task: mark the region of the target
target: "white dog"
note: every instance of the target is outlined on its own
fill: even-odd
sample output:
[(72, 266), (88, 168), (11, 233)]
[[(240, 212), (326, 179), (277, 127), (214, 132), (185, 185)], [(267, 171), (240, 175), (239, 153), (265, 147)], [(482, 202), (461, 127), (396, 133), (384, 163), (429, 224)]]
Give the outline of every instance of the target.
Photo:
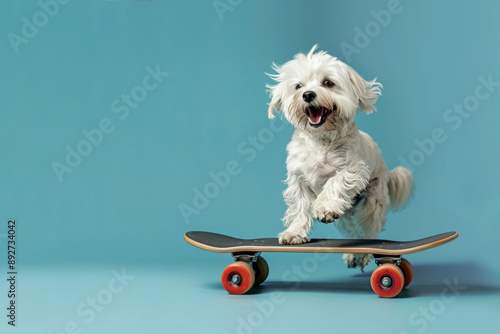
[[(298, 244), (308, 242), (313, 219), (325, 223), (335, 222), (341, 233), (352, 238), (377, 238), (384, 226), (387, 209), (403, 207), (411, 193), (413, 178), (409, 170), (401, 166), (389, 171), (376, 144), (368, 134), (358, 130), (354, 120), (357, 111), (370, 113), (376, 109), (374, 105), (380, 94), (381, 84), (375, 81), (368, 82), (349, 66), (324, 52), (316, 52), (316, 44), (307, 55), (298, 54), (290, 61), (281, 66), (272, 65), (277, 74), (269, 75), (277, 84), (267, 86), (272, 97), (268, 111), (269, 118), (274, 118), (274, 111), (283, 111), (286, 119), (296, 128), (291, 141), (287, 147), (287, 188), (284, 193), (284, 200), (288, 207), (283, 219), (286, 230), (279, 234), (279, 243), (284, 244)], [(344, 259), (348, 267), (364, 267), (370, 260), (370, 256), (359, 254), (345, 254)]]

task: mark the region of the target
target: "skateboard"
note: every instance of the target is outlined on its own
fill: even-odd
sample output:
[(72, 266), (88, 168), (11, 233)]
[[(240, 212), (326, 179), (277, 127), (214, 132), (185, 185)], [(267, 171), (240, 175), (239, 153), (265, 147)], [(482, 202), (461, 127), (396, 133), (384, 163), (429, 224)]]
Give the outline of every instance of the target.
[(449, 232), (411, 241), (398, 241), (374, 239), (312, 239), (307, 243), (295, 245), (280, 245), (277, 238), (240, 239), (216, 233), (195, 231), (185, 233), (184, 238), (189, 244), (208, 251), (220, 253), (231, 253), (235, 261), (224, 269), (221, 278), (223, 287), (231, 294), (244, 294), (254, 286), (262, 284), (269, 275), (269, 267), (265, 259), (261, 256), (261, 252), (288, 252), (311, 253), (345, 253), (368, 254), (372, 255), (378, 267), (372, 273), (370, 281), (373, 291), (381, 297), (390, 298), (398, 295), (402, 290), (410, 284), (413, 278), (413, 269), (409, 261), (403, 258), (402, 255), (418, 252), (443, 245), (457, 238), (458, 232)]

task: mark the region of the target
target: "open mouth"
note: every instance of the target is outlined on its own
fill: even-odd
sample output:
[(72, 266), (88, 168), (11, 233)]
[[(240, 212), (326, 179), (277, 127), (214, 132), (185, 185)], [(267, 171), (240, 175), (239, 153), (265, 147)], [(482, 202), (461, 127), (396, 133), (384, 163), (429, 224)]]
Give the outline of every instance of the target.
[(318, 127), (322, 125), (326, 120), (329, 114), (330, 114), (337, 109), (337, 105), (334, 105), (333, 110), (328, 109), (324, 107), (322, 107), (308, 106), (305, 110), (305, 112), (308, 117), (309, 122), (310, 126), (317, 128)]

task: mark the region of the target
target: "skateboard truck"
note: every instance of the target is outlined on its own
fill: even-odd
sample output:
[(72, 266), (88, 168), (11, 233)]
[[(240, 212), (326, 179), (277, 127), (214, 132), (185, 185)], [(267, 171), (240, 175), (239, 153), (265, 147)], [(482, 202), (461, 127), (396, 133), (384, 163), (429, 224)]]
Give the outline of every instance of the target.
[(235, 263), (237, 261), (243, 261), (248, 263), (255, 262), (257, 261), (262, 252), (245, 252), (247, 253), (239, 252), (234, 252), (236, 253), (232, 253), (232, 255), (234, 259)]
[(393, 255), (395, 256), (390, 256), (377, 254), (373, 254), (373, 256), (374, 260), (377, 265), (378, 266), (385, 263), (391, 263), (397, 265), (399, 265), (400, 264), (402, 259), (401, 256)]

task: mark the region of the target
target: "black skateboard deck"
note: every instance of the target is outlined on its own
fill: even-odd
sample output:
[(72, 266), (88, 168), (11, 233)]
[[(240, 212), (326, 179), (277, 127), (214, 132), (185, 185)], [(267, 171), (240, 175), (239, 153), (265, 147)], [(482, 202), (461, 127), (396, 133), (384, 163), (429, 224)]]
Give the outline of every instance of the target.
[(436, 247), (442, 245), (451, 241), (458, 237), (458, 232), (451, 232), (443, 233), (421, 239), (409, 241), (398, 241), (375, 239), (312, 239), (307, 243), (295, 245), (280, 245), (277, 238), (240, 239), (216, 233), (196, 231), (191, 231), (184, 234), (184, 239), (192, 245), (209, 251), (221, 253), (256, 252), (294, 252), (343, 253), (376, 254), (378, 255), (398, 256), (417, 252)]

